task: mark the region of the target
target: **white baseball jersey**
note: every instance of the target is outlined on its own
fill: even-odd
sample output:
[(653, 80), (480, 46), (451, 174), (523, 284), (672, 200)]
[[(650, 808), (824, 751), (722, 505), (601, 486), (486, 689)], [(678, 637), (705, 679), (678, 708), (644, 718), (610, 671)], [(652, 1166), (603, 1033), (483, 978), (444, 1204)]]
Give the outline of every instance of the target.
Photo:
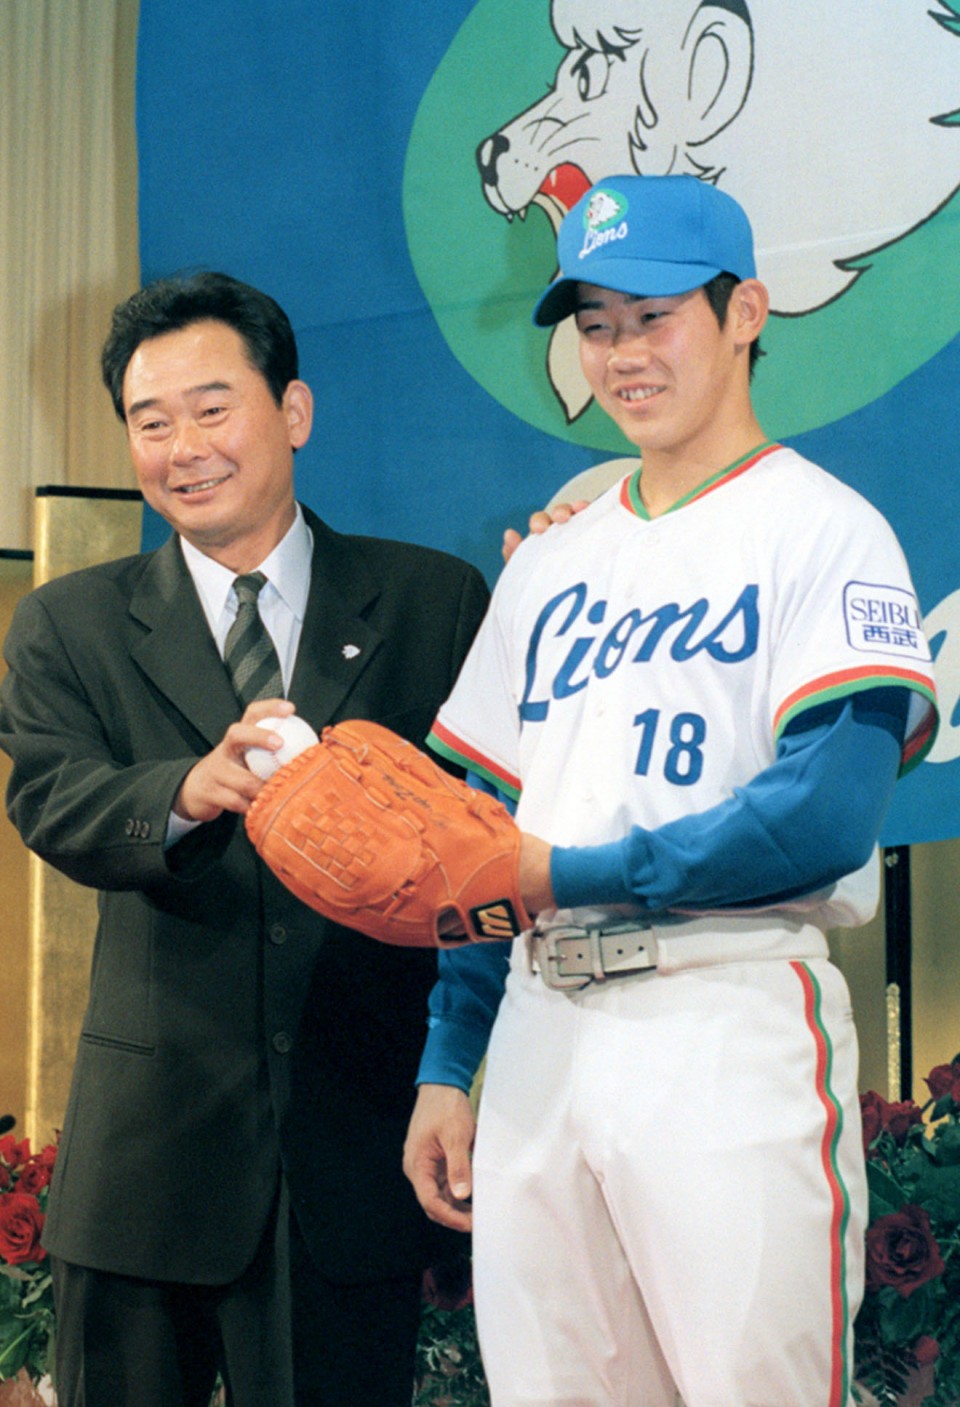
[[(713, 477), (667, 514), (649, 520), (639, 498), (638, 473), (631, 474), (567, 525), (526, 541), (509, 562), (453, 694), (438, 714), (433, 743), (518, 797), (517, 824), (555, 845), (585, 845), (619, 839), (635, 824), (649, 829), (716, 805), (774, 761), (777, 737), (792, 717), (819, 703), (876, 686), (901, 685), (913, 691), (903, 766), (917, 763), (932, 743), (936, 714), (932, 666), (906, 561), (887, 521), (860, 495), (790, 449), (770, 444)], [(876, 904), (876, 868), (815, 896), (776, 907), (821, 928), (867, 920)]]

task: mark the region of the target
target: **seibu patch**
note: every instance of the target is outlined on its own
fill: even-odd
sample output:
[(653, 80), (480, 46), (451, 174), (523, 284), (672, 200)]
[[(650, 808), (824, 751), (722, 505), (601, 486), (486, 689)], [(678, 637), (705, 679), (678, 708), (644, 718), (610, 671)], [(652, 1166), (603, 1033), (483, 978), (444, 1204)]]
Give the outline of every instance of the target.
[(911, 592), (897, 587), (853, 581), (847, 584), (844, 591), (844, 614), (849, 645), (856, 650), (872, 653), (878, 652), (926, 661), (930, 660), (929, 648), (924, 635), (917, 600)]

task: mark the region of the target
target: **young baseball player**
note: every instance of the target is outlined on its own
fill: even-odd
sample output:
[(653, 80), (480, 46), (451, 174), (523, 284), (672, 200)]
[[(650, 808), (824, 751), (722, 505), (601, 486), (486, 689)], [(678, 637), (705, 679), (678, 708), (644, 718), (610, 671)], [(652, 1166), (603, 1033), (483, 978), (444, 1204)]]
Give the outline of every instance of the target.
[[(768, 309), (745, 212), (726, 193), (690, 177), (605, 179), (566, 216), (559, 237), (560, 274), (536, 306), (540, 326), (575, 316), (583, 368), (596, 400), (642, 453), (642, 466), (563, 527), (525, 541), (507, 565), (472, 653), (433, 730), (435, 747), (517, 802), (523, 899), (537, 924), (512, 945), (478, 944), (443, 954), (405, 1166), (430, 1216), (464, 1228), (473, 1196), (476, 1299), (482, 1346), (494, 1407), (686, 1407), (849, 1407), (853, 1321), (861, 1295), (866, 1199), (857, 1093), (857, 1048), (847, 989), (829, 959), (825, 930), (868, 920), (878, 899), (877, 835), (899, 771), (918, 762), (932, 742), (936, 719), (933, 672), (906, 563), (889, 525), (865, 500), (818, 467), (767, 438), (752, 410), (749, 378)], [(476, 1143), (468, 1092), (491, 1032)]]

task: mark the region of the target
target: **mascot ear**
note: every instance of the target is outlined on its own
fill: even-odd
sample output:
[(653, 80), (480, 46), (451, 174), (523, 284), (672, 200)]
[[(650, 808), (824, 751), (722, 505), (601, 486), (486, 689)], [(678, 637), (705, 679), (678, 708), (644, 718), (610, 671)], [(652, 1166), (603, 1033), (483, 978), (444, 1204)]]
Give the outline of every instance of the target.
[(748, 10), (742, 0), (704, 4), (697, 8), (681, 44), (682, 56), (686, 62), (688, 107), (685, 126), (686, 146), (696, 146), (709, 140), (734, 120), (745, 103), (751, 85), (753, 66), (753, 33)]

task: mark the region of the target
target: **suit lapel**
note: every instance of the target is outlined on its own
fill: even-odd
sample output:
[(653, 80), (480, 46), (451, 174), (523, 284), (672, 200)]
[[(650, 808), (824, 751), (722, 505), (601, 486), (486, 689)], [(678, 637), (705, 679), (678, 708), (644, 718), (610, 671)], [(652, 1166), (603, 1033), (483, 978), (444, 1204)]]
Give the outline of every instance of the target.
[(382, 643), (382, 635), (367, 623), (362, 614), (381, 592), (356, 544), (331, 530), (307, 509), (303, 510), (314, 537), (311, 585), (296, 663), (289, 694), (299, 713), (319, 731), (336, 713), (349, 693), (355, 689)]
[[(133, 651), (133, 658), (153, 685), (214, 747), (241, 712), (174, 534), (152, 557), (130, 602), (130, 614), (150, 630)], [(334, 716), (349, 693), (356, 687), (382, 643), (382, 635), (367, 623), (363, 615), (381, 591), (357, 543), (332, 531), (308, 510), (304, 510), (314, 541), (310, 591), (289, 696), (300, 714), (319, 730)]]
[(131, 615), (150, 630), (132, 653), (135, 661), (154, 686), (201, 734), (213, 748), (231, 723), (237, 720), (241, 711), (207, 623), (175, 534), (154, 554), (132, 598), (129, 607)]

